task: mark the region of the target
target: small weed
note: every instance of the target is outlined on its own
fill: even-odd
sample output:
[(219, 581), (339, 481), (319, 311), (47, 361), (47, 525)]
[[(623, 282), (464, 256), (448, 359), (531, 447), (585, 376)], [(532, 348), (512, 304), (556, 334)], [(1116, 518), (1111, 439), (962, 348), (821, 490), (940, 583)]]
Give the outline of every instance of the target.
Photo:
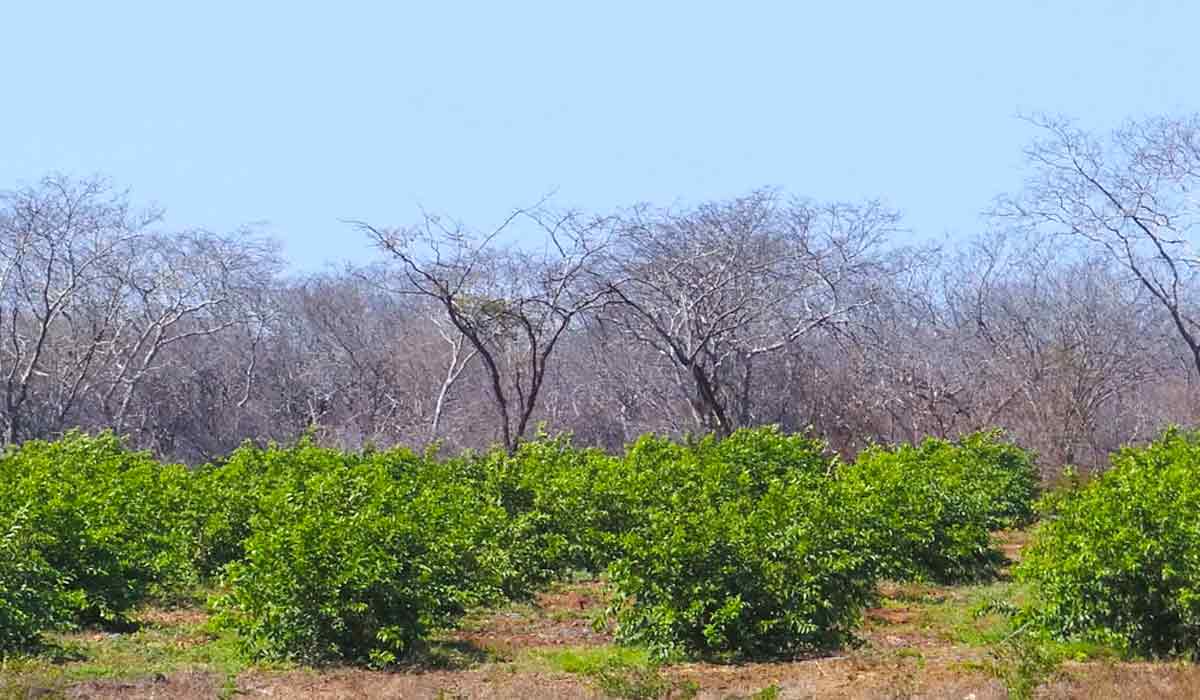
[(915, 662), (918, 669), (924, 669), (926, 662), (925, 657), (923, 653), (916, 649), (908, 647), (903, 647), (896, 650), (895, 655), (903, 660), (911, 659)]
[(779, 700), (781, 691), (779, 686), (773, 684), (763, 688), (749, 695), (744, 696), (736, 695), (727, 696), (726, 700)]
[(225, 676), (218, 694), (219, 700), (230, 700), (236, 696), (239, 691), (237, 683), (237, 676), (233, 673), (227, 673)]
[(1056, 675), (1063, 660), (1061, 650), (1050, 644), (1024, 633), (1019, 633), (993, 647), (990, 651), (991, 660), (983, 663), (983, 670), (1002, 682), (1012, 700), (1030, 700), (1037, 689)]

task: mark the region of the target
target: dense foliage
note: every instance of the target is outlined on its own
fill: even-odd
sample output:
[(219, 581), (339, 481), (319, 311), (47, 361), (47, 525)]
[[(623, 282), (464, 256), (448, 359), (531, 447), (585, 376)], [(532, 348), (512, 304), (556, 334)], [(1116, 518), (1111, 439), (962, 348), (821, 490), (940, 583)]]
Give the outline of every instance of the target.
[[(874, 589), (873, 555), (862, 546), (842, 501), (822, 486), (832, 462), (818, 441), (763, 430), (741, 431), (720, 444), (710, 438), (686, 447), (646, 436), (631, 447), (627, 459), (646, 488), (648, 504), (639, 523), (622, 537), (622, 553), (608, 570), (619, 597), (615, 607), (619, 640), (646, 645), (660, 654), (730, 654), (742, 656), (773, 656), (836, 645), (847, 638)], [(756, 450), (766, 458), (753, 459)]]
[(160, 465), (147, 454), (128, 451), (111, 434), (94, 437), (73, 433), (56, 442), (30, 441), (6, 453), (0, 461), (0, 526), (6, 528), (0, 576), (5, 583), (4, 599), (14, 594), (19, 607), (44, 620), (60, 622), (118, 624), (133, 605), (150, 593), (192, 580), (189, 474), (183, 467)]
[(292, 450), (268, 449), (262, 460), (270, 462), (281, 457), (297, 466), (262, 494), (244, 543), (245, 558), (228, 564), (226, 580), (232, 592), (220, 601), (224, 621), (240, 632), (247, 645), (258, 656), (314, 662), (337, 660), (383, 663), (393, 662), (430, 628), (445, 623), (470, 606), (498, 599), (510, 566), (504, 546), (505, 514), (497, 501), (454, 473), (455, 463), (440, 464), (421, 460), (404, 451), (349, 455), (304, 444)]
[(863, 452), (854, 463), (840, 467), (837, 474), (841, 495), (858, 513), (857, 519), (870, 543), (869, 548), (880, 556), (880, 573), (887, 578), (951, 582), (975, 579), (993, 573), (1001, 555), (992, 546), (989, 531), (1028, 519), (1037, 487), (1037, 472), (1030, 454), (1001, 440), (997, 433), (969, 435), (957, 442), (929, 438), (918, 446), (874, 447)]
[(533, 584), (574, 571), (601, 572), (617, 556), (619, 535), (631, 527), (637, 509), (628, 490), (624, 461), (597, 450), (574, 448), (567, 436), (543, 437), (539, 440), (523, 443), (512, 456), (498, 449), (475, 459), (468, 456), (462, 459), (473, 464), (480, 480), (496, 487), (512, 523), (516, 552)]
[(45, 561), (37, 547), (39, 540), (46, 540), (30, 529), (28, 509), (0, 516), (0, 654), (7, 650), (30, 648), (36, 641), (40, 631), (64, 625), (70, 619), (71, 597), (66, 594), (58, 573)]
[(1000, 431), (983, 431), (964, 436), (954, 444), (960, 457), (952, 463), (961, 473), (961, 478), (967, 481), (969, 491), (974, 494), (990, 529), (1018, 527), (1029, 524), (1035, 516), (1034, 506), (1039, 492), (1039, 473), (1034, 454), (1008, 441)]
[(1038, 597), (1026, 612), (1032, 621), (1059, 636), (1089, 638), (1120, 645), (1136, 653), (1159, 655), (1178, 654), (1195, 655), (1200, 649), (1200, 432), (1168, 431), (1146, 447), (1122, 449), (1112, 457), (1112, 469), (1084, 485), (1076, 486), (1047, 499), (1048, 511), (1018, 569), (1018, 576), (1033, 585)]
[(221, 461), (202, 466), (193, 473), (193, 497), (198, 535), (194, 553), (196, 566), (205, 576), (219, 573), (225, 565), (243, 558), (245, 541), (250, 535), (254, 518), (262, 509), (264, 499), (282, 485), (301, 482), (306, 478), (326, 471), (334, 464), (341, 465), (357, 459), (354, 455), (339, 453), (316, 446), (309, 435), (290, 448), (284, 450), (274, 446), (264, 449), (250, 443), (244, 444)]
[(983, 574), (995, 563), (986, 528), (1025, 517), (1032, 491), (1029, 456), (989, 435), (865, 453), (857, 464), (842, 464), (819, 440), (763, 428), (683, 442), (645, 435), (619, 456), (574, 447), (568, 437), (541, 437), (509, 452), (465, 453), (449, 459), (402, 450), (346, 452), (321, 447), (308, 437), (289, 447), (244, 445), (220, 461), (192, 470), (159, 464), (145, 454), (127, 451), (113, 435), (69, 435), (56, 443), (28, 442), (0, 459), (0, 596), (1, 650), (33, 645), (39, 631), (87, 623), (118, 624), (128, 610), (148, 597), (201, 582), (218, 585), (217, 623), (236, 631), (248, 651), (256, 657), (304, 662), (391, 663), (473, 606), (525, 597), (552, 580), (581, 573), (610, 581), (618, 639), (669, 656), (760, 657), (831, 647), (848, 639), (880, 576), (949, 580)]

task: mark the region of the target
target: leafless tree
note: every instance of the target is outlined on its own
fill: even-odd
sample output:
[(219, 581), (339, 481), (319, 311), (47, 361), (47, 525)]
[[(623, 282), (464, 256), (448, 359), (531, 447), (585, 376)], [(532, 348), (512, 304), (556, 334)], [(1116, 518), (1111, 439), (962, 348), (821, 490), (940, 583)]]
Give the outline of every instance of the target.
[(1036, 231), (1072, 237), (1102, 252), (1121, 266), (1168, 314), (1177, 333), (1188, 348), (1196, 371), (1200, 375), (1200, 307), (1197, 302), (1200, 267), (1197, 238), (1200, 221), (1200, 115), (1179, 119), (1158, 117), (1130, 123), (1106, 135), (1097, 135), (1081, 130), (1063, 118), (1036, 117), (1029, 120), (1044, 133), (1026, 152), (1033, 170), (1022, 193), (1001, 199), (994, 215)]
[[(77, 180), (53, 175), (35, 185), (0, 195), (0, 314), (5, 338), (0, 359), (2, 377), (4, 442), (11, 444), (22, 437), (30, 392), (36, 379), (48, 376), (46, 365), (53, 343), (84, 304), (82, 297), (96, 290), (108, 266), (125, 251), (125, 246), (141, 237), (159, 215), (157, 211), (133, 212), (123, 194), (115, 191), (102, 179)], [(56, 412), (65, 417), (79, 396), (79, 388), (96, 358), (96, 352), (112, 333), (114, 299), (99, 299), (100, 315), (78, 323), (88, 324), (92, 342), (68, 350), (60, 380), (61, 397)]]
[(108, 373), (99, 392), (99, 403), (114, 431), (125, 432), (134, 398), (143, 382), (162, 366), (165, 351), (175, 344), (216, 334), (255, 320), (254, 309), (243, 301), (266, 279), (270, 278), (276, 266), (273, 247), (248, 236), (220, 236), (206, 232), (190, 232), (179, 234), (157, 234), (123, 244), (119, 258), (110, 262), (105, 271), (117, 288), (123, 290), (125, 306), (120, 321), (101, 350)]
[[(483, 235), (429, 214), (419, 225), (401, 229), (381, 229), (359, 221), (354, 224), (397, 261), (409, 287), (402, 290), (437, 300), (450, 324), (467, 340), (487, 371), (503, 446), (511, 452), (527, 432), (543, 385), (549, 361), (562, 336), (587, 312), (604, 302), (609, 290), (594, 277), (594, 263), (607, 244), (611, 226), (609, 219), (584, 217), (576, 213), (556, 214), (542, 208), (515, 211), (500, 227)], [(524, 247), (501, 247), (497, 241), (517, 224), (529, 224), (543, 240)]]
[(873, 304), (872, 275), (882, 270), (875, 256), (887, 235), (896, 226), (897, 216), (876, 203), (818, 205), (801, 201), (782, 203), (773, 192), (761, 191), (732, 201), (709, 203), (685, 213), (637, 208), (623, 219), (621, 245), (611, 256), (613, 291), (621, 302), (607, 317), (622, 327), (630, 341), (647, 344), (676, 367), (681, 387), (689, 397), (697, 429), (725, 436), (738, 426), (757, 422), (749, 397), (759, 359), (789, 347), (816, 330), (844, 324), (854, 312)]
[[(145, 421), (132, 426), (128, 423), (140, 388), (151, 375), (165, 370), (172, 346), (218, 333), (249, 320), (248, 296), (269, 281), (279, 263), (273, 249), (248, 236), (224, 237), (202, 232), (166, 234), (149, 230), (160, 218), (158, 210), (135, 211), (125, 195), (99, 179), (76, 180), (55, 175), (31, 187), (4, 194), (0, 216), (0, 304), (5, 341), (1, 355), (4, 439), (10, 444), (27, 436), (60, 431), (70, 423), (100, 425), (120, 432), (145, 430)], [(85, 406), (97, 408), (102, 418), (87, 417)]]
[(788, 431), (813, 430), (849, 458), (870, 442), (914, 441), (999, 426), (1041, 453), (1048, 467), (1068, 462), (1096, 468), (1114, 447), (1200, 415), (1196, 346), (1200, 265), (1195, 256), (1195, 120), (1147, 120), (1099, 140), (1058, 121), (1042, 120), (1048, 138), (1031, 149), (1032, 173), (1024, 192), (1000, 201), (990, 230), (939, 249), (899, 246), (888, 240), (899, 218), (878, 203), (820, 204), (764, 191), (681, 210), (637, 206), (607, 217), (553, 212), (542, 206), (516, 212), (495, 231), (478, 232), (434, 215), (402, 230), (355, 224), (387, 254), (382, 264), (285, 275), (275, 247), (250, 233), (162, 232), (157, 210), (139, 211), (105, 181), (54, 177), (0, 196), (0, 431), (5, 442), (55, 436), (72, 427), (119, 430), (136, 446), (191, 463), (218, 458), (245, 439), (288, 441), (309, 430), (322, 442), (353, 449), (369, 444), (513, 449), (538, 424), (575, 434), (576, 442), (615, 450), (644, 433), (729, 432), (739, 427), (773, 422)]
[(456, 329), (451, 331), (437, 316), (430, 319), (436, 327), (438, 334), (445, 342), (448, 349), (445, 372), (435, 401), (430, 429), (430, 438), (436, 440), (439, 434), (442, 418), (450, 392), (472, 361), (478, 354), (478, 348), (466, 348), (467, 336)]
[(971, 257), (961, 258), (947, 297), (952, 319), (959, 330), (953, 356), (946, 352), (944, 359), (949, 367), (959, 358), (973, 367), (965, 382), (977, 399), (963, 410), (972, 428), (1005, 424), (1054, 463), (1101, 462), (1108, 448), (1099, 446), (1105, 431), (1100, 418), (1114, 401), (1127, 400), (1163, 370), (1163, 356), (1153, 351), (1163, 341), (1145, 290), (1121, 284), (1121, 272), (1105, 257), (1077, 258), (1059, 255), (1058, 247), (1043, 239), (1015, 243), (999, 236), (978, 242)]

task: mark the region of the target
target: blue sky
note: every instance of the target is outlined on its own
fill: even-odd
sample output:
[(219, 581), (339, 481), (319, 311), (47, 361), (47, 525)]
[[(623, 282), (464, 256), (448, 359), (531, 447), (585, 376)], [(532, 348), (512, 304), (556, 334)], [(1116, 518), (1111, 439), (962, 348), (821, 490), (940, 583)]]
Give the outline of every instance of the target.
[(281, 240), (297, 269), (316, 269), (330, 260), (366, 261), (377, 255), (339, 219), (359, 218), (386, 225), (415, 221), (419, 205), (485, 227), (554, 188), (558, 204), (602, 211), (640, 201), (668, 204), (734, 196), (763, 185), (821, 199), (880, 197), (903, 212), (913, 236), (924, 239), (970, 235), (982, 226), (978, 214), (996, 194), (1020, 185), (1022, 148), (1032, 133), (1015, 115), (1032, 111), (1063, 112), (1092, 127), (1109, 127), (1128, 117), (1200, 110), (1200, 2), (606, 2), (602, 3), (208, 2), (4, 2), (0, 59), (5, 68), (0, 101), (0, 189), (32, 181), (49, 171), (107, 174), (141, 201), (165, 205), (170, 225), (229, 230), (253, 221)]

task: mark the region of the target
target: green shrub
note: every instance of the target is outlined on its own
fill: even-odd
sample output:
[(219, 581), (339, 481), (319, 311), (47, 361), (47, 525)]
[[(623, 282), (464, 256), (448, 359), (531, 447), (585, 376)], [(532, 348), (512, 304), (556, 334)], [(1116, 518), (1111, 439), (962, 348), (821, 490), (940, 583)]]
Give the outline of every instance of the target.
[(807, 481), (828, 476), (833, 472), (836, 464), (824, 442), (801, 434), (783, 434), (776, 425), (738, 430), (720, 442), (709, 436), (694, 446), (708, 460), (723, 465), (729, 475), (746, 476), (759, 493), (763, 493), (775, 479), (803, 479)]
[(293, 447), (285, 448), (272, 444), (264, 448), (247, 442), (222, 460), (202, 466), (194, 474), (194, 516), (197, 522), (197, 539), (194, 554), (196, 568), (206, 577), (218, 574), (226, 564), (242, 559), (244, 555), (244, 542), (250, 534), (252, 518), (261, 511), (264, 498), (282, 485), (299, 481), (323, 471), (331, 464), (358, 463), (360, 456), (349, 453), (338, 453), (316, 446), (310, 436), (304, 436)]
[[(835, 646), (847, 640), (874, 588), (872, 556), (865, 550), (841, 500), (822, 488), (824, 471), (832, 464), (819, 442), (764, 431), (742, 433), (730, 447), (706, 439), (692, 446), (679, 446), (657, 437), (644, 437), (631, 447), (626, 459), (645, 508), (637, 526), (621, 538), (621, 556), (609, 567), (609, 577), (618, 595), (612, 611), (618, 619), (617, 637), (622, 642), (645, 645), (661, 656), (691, 654), (739, 657), (784, 656), (801, 651)], [(754, 460), (745, 445), (755, 442), (776, 443), (766, 454), (803, 454), (805, 459)]]
[(17, 547), (31, 553), (32, 568), (24, 574), (44, 578), (43, 564), (54, 573), (59, 599), (69, 604), (73, 623), (122, 623), (124, 613), (148, 595), (194, 581), (190, 560), (192, 528), (186, 515), (191, 500), (189, 474), (182, 466), (161, 466), (146, 454), (128, 451), (111, 433), (93, 437), (73, 432), (57, 442), (29, 441), (0, 457), (0, 482), (6, 485), (0, 496), (0, 522), (17, 523), (24, 542)]
[(880, 576), (897, 580), (929, 580), (948, 583), (976, 579), (992, 574), (1002, 558), (992, 545), (988, 527), (993, 521), (989, 496), (978, 488), (977, 480), (972, 477), (974, 465), (963, 450), (945, 441), (930, 439), (918, 447), (903, 445), (890, 449), (875, 447), (864, 450), (853, 464), (840, 467), (837, 476), (837, 489), (848, 504), (869, 541), (869, 549), (880, 556)]
[(242, 558), (244, 541), (250, 534), (250, 519), (259, 511), (263, 490), (290, 471), (291, 465), (287, 451), (261, 448), (246, 442), (223, 460), (199, 466), (194, 475), (194, 490), (193, 513), (197, 526), (197, 536), (193, 556), (196, 569), (206, 578), (218, 575), (226, 564)]
[[(648, 511), (680, 505), (679, 490), (701, 488), (712, 497), (725, 500), (744, 497), (759, 498), (779, 483), (802, 483), (816, 489), (823, 488), (838, 463), (822, 441), (801, 435), (785, 435), (773, 426), (739, 430), (721, 441), (710, 435), (684, 445), (658, 435), (645, 435), (629, 446), (614, 487), (627, 503), (625, 507), (643, 517)], [(631, 518), (627, 523), (631, 525), (637, 521)]]
[(63, 626), (69, 622), (71, 609), (77, 606), (72, 604), (58, 575), (45, 561), (38, 549), (38, 535), (29, 528), (28, 509), (0, 517), (0, 659), (10, 652), (26, 650), (35, 645), (40, 632)]
[(574, 448), (568, 436), (542, 437), (537, 440), (523, 443), (513, 456), (497, 450), (486, 455), (482, 460), (486, 474), (485, 478), (499, 492), (514, 529), (513, 548), (521, 548), (520, 556), (534, 583), (565, 574), (572, 570), (600, 573), (615, 556), (620, 535), (633, 525), (634, 509), (624, 489), (626, 481), (621, 461), (598, 450)]
[(1040, 477), (1033, 454), (1003, 439), (1003, 434), (998, 431), (987, 431), (969, 434), (953, 444), (960, 458), (952, 463), (961, 470), (965, 488), (980, 499), (989, 528), (993, 530), (1027, 525), (1033, 520), (1039, 489)]
[(1117, 645), (1136, 653), (1156, 655), (1193, 654), (1200, 650), (1200, 433), (1171, 429), (1146, 447), (1122, 449), (1111, 458), (1112, 468), (1079, 488), (1055, 494), (1016, 572), (1021, 580), (1031, 583), (1037, 597), (1024, 613), (1030, 621), (1062, 638), (1076, 637)]
[(615, 609), (618, 619), (618, 638), (623, 642), (646, 645), (665, 657), (676, 654), (726, 654), (745, 657), (778, 656), (805, 650), (836, 646), (848, 639), (862, 609), (873, 593), (874, 580), (868, 555), (856, 544), (830, 501), (800, 486), (780, 483), (758, 499), (744, 497), (720, 503), (709, 502), (703, 492), (692, 493), (691, 505), (652, 512), (649, 524), (625, 537), (625, 554), (610, 567), (609, 576), (622, 601)]
[(258, 657), (316, 663), (332, 661), (391, 663), (411, 648), (430, 629), (446, 623), (467, 608), (499, 598), (512, 564), (501, 545), (506, 535), (506, 517), (496, 498), (480, 492), (456, 471), (456, 463), (437, 464), (416, 458), (406, 450), (353, 456), (303, 445), (285, 451), (296, 465), (265, 494), (250, 520), (249, 534), (243, 542), (244, 558), (227, 564), (225, 580), (231, 592), (218, 601), (220, 623), (238, 630), (250, 651)]

